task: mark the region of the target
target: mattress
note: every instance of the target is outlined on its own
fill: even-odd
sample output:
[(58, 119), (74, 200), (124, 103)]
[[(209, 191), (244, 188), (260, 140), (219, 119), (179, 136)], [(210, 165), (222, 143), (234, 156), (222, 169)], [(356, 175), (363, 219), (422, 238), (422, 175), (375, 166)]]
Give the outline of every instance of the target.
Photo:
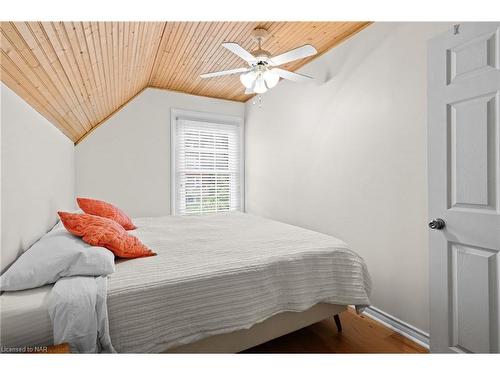
[(35, 346), (52, 345), (53, 341), (52, 326), (48, 311), (48, 299), (53, 285), (48, 285), (42, 287), (28, 290), (13, 292), (4, 292), (0, 297), (0, 341), (1, 351), (8, 352), (9, 348), (23, 348), (27, 346)]
[(203, 216), (171, 216), (156, 218), (140, 218), (133, 221), (139, 228), (131, 232), (158, 254), (156, 257), (117, 261), (116, 270), (108, 279), (108, 306), (111, 340), (117, 352), (161, 352), (177, 346), (191, 343), (210, 336), (248, 328), (278, 313), (286, 311), (303, 311), (320, 302), (342, 305), (352, 304), (361, 307), (369, 305), (370, 279), (364, 261), (340, 240), (330, 236), (240, 212)]

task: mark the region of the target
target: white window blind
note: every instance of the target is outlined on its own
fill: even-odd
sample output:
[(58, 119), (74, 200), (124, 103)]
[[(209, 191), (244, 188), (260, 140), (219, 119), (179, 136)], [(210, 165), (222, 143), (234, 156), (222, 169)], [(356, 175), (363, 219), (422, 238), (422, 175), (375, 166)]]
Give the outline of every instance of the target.
[(177, 119), (174, 134), (175, 162), (175, 215), (199, 215), (241, 209), (241, 167), (240, 126), (236, 125), (181, 119)]

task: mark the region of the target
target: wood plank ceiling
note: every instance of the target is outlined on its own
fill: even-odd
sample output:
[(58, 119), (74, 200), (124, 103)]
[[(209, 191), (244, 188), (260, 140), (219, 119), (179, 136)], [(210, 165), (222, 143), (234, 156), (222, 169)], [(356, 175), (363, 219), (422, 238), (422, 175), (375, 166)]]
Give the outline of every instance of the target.
[(257, 27), (264, 27), (271, 35), (263, 44), (263, 48), (276, 55), (307, 43), (311, 44), (320, 52), (316, 56), (286, 64), (284, 68), (294, 71), (339, 43), (367, 26), (370, 22), (0, 22), (1, 34), (1, 80), (76, 143), (90, 131), (118, 110), (146, 87), (162, 88), (197, 95), (240, 101), (246, 101), (250, 96), (244, 94), (244, 89), (236, 75), (204, 80), (199, 78), (200, 73), (246, 66), (244, 62), (221, 46), (224, 41), (236, 42), (251, 51), (257, 48), (250, 32)]

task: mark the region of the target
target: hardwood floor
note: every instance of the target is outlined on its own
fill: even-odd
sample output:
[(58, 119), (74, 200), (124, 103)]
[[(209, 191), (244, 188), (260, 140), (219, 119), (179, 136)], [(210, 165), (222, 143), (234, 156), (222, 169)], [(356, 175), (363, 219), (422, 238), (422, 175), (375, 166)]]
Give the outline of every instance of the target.
[(428, 350), (370, 318), (363, 315), (358, 315), (350, 309), (340, 315), (343, 331), (338, 334), (333, 317), (297, 331), (245, 351), (244, 353), (427, 353)]

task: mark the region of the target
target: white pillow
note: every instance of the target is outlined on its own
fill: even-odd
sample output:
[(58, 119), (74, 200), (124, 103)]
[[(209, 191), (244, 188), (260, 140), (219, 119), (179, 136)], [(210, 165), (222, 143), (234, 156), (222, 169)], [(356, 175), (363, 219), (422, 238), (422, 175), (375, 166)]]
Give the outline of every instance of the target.
[(47, 284), (55, 283), (61, 277), (82, 275), (91, 276), (103, 276), (113, 273), (115, 269), (114, 260), (114, 254), (106, 248), (91, 246), (67, 231), (63, 226), (56, 225), (52, 230), (35, 243), (16, 260), (0, 277), (0, 291), (14, 291), (35, 288)]

